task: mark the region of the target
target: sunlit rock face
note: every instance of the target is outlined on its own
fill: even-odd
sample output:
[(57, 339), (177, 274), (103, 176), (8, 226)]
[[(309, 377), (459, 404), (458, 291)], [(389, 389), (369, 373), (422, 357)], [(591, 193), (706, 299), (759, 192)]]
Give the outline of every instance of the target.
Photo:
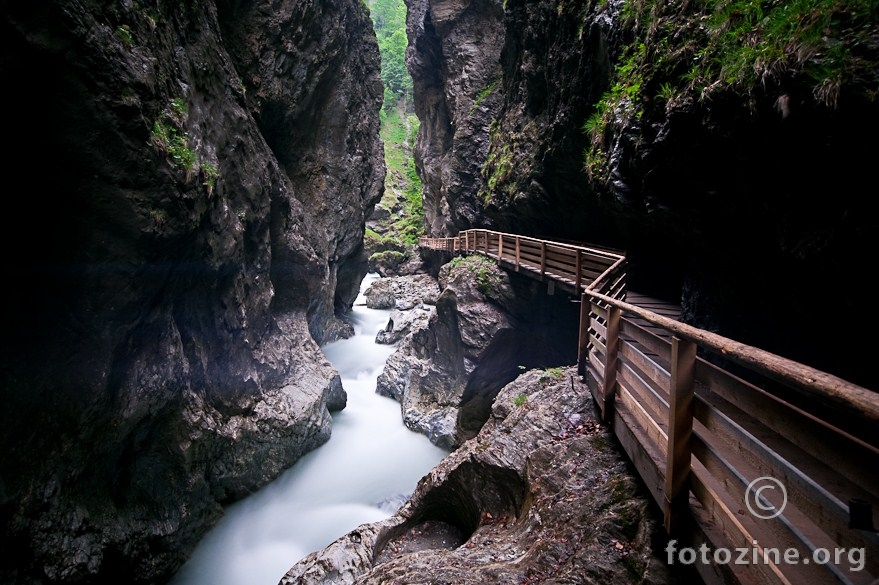
[(334, 314), (352, 304), (366, 267), (361, 251), (364, 221), (380, 195), (384, 170), (377, 123), (381, 97), (378, 51), (368, 16), (359, 2), (208, 2), (165, 5), (145, 2), (83, 3), (57, 1), (3, 6), (0, 22), (0, 72), (10, 88), (1, 98), (15, 146), (2, 164), (9, 184), (30, 185), (10, 198), (17, 228), (4, 230), (8, 280), (2, 332), (0, 515), (0, 581), (7, 583), (164, 583), (222, 511), (220, 506), (253, 492), (330, 436), (329, 410), (345, 407), (338, 376), (317, 345), (346, 331)]

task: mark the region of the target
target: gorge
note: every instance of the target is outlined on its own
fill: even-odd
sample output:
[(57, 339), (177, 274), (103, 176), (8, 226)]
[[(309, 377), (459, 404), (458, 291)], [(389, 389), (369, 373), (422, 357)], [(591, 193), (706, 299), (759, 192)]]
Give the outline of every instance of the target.
[[(366, 4), (352, 0), (212, 0), (196, 4), (148, 0), (56, 0), (27, 4), (0, 0), (0, 57), (8, 149), (3, 159), (12, 225), (2, 232), (10, 280), (3, 309), (0, 435), (0, 582), (16, 584), (166, 584), (228, 507), (264, 487), (332, 436), (332, 413), (344, 412), (348, 399), (339, 373), (320, 348), (353, 333), (348, 317), (370, 263), (363, 237), (382, 194), (386, 172), (379, 130), (383, 92), (378, 44)], [(414, 109), (420, 123), (414, 157), (421, 183), (425, 234), (440, 236), (480, 227), (620, 248), (628, 253), (631, 287), (681, 304), (685, 321), (827, 370), (869, 388), (877, 388), (871, 344), (853, 343), (878, 323), (860, 301), (872, 288), (869, 254), (878, 248), (879, 227), (870, 196), (879, 116), (879, 14), (871, 1), (790, 3), (730, 2), (408, 0), (406, 27)], [(513, 282), (494, 299), (497, 330), (522, 343), (469, 352), (459, 369), (416, 356), (454, 382), (458, 402), (490, 378), (490, 399), (476, 401), (465, 433), (447, 432), (426, 409), (408, 421), (455, 451), (417, 487), (413, 499), (390, 524), (353, 533), (290, 571), (291, 584), (343, 547), (385, 555), (400, 550), (410, 530), (438, 523), (467, 535), (479, 521), (472, 510), (490, 510), (497, 547), (482, 543), (468, 562), (510, 575), (500, 556), (519, 559), (527, 542), (534, 581), (559, 564), (573, 580), (595, 567), (622, 583), (638, 574), (663, 583), (668, 578), (651, 557), (652, 516), (586, 404), (571, 371), (542, 369), (572, 362), (552, 348), (526, 365), (527, 347), (548, 317), (526, 286)], [(533, 515), (514, 527), (508, 520), (527, 509), (552, 518), (559, 493), (572, 496), (555, 525), (603, 509), (600, 523), (630, 556), (584, 557), (561, 539), (602, 548), (582, 534), (545, 532)], [(443, 570), (443, 554), (465, 556), (475, 552), (463, 546), (453, 553), (417, 551), (423, 565), (390, 560), (369, 579), (394, 579), (429, 565), (451, 580), (488, 578)], [(564, 475), (559, 470), (581, 455), (594, 458), (595, 467)], [(438, 304), (451, 319), (459, 316), (460, 287)], [(403, 392), (402, 376), (389, 373), (385, 393)], [(444, 337), (422, 332), (415, 354)], [(590, 503), (587, 483), (608, 496), (604, 504)], [(424, 257), (424, 270), (439, 275), (436, 258)], [(360, 566), (345, 577), (351, 582), (370, 567)], [(521, 393), (533, 408), (513, 408)], [(538, 477), (554, 490), (531, 490)], [(526, 466), (522, 448), (539, 454)], [(412, 365), (401, 356), (396, 372)]]

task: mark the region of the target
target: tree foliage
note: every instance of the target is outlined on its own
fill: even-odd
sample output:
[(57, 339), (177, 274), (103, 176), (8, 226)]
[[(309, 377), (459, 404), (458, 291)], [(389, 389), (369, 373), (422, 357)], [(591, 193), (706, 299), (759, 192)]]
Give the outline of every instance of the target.
[(411, 101), (412, 89), (412, 81), (405, 63), (405, 57), (407, 44), (406, 25), (406, 7), (403, 0), (371, 0), (370, 10), (379, 46), (382, 61), (381, 75), (385, 88), (385, 108), (391, 108), (400, 100)]

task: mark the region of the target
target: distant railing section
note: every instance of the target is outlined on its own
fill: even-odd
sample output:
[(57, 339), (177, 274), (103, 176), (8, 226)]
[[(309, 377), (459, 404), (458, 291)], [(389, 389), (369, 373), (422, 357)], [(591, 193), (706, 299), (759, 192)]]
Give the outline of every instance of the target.
[[(879, 394), (794, 361), (691, 326), (625, 302), (625, 257), (618, 253), (485, 230), (468, 230), (453, 238), (422, 238), (421, 246), (457, 253), (480, 253), (498, 260), (498, 264), (573, 291), (581, 298), (578, 368), (604, 418), (608, 422), (664, 515), (665, 529), (678, 548), (689, 547), (703, 558), (673, 557), (677, 562), (693, 564), (708, 585), (771, 584), (775, 585), (830, 584), (872, 585), (879, 575), (879, 468)], [(705, 551), (729, 551), (731, 559), (711, 553), (708, 562), (702, 562)], [(740, 371), (720, 367), (714, 363), (734, 364)]]
[(482, 229), (473, 229), (460, 232), (458, 236), (445, 238), (421, 238), (419, 243), (422, 247), (454, 253), (479, 253), (495, 259), (503, 266), (518, 272), (523, 271), (579, 295), (583, 290), (596, 284), (601, 292), (615, 298), (625, 298), (625, 254), (598, 248), (561, 243), (523, 236)]

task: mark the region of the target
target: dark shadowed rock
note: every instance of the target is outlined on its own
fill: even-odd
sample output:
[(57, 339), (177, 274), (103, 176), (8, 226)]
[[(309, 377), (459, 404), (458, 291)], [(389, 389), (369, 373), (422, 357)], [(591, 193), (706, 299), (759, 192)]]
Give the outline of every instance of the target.
[(39, 196), (21, 194), (15, 212), (35, 241), (28, 243), (14, 230), (3, 230), (8, 272), (16, 275), (3, 306), (0, 410), (0, 580), (4, 583), (165, 583), (229, 503), (256, 491), (330, 436), (329, 409), (343, 408), (346, 399), (338, 376), (317, 345), (347, 330), (335, 316), (351, 306), (366, 268), (361, 244), (365, 220), (380, 196), (384, 169), (378, 131), (381, 90), (378, 52), (371, 23), (361, 3), (282, 0), (185, 3), (52, 1), (31, 4), (3, 2), (0, 12), (0, 75), (16, 91), (1, 94), (16, 147), (1, 163), (9, 184), (31, 184)]

